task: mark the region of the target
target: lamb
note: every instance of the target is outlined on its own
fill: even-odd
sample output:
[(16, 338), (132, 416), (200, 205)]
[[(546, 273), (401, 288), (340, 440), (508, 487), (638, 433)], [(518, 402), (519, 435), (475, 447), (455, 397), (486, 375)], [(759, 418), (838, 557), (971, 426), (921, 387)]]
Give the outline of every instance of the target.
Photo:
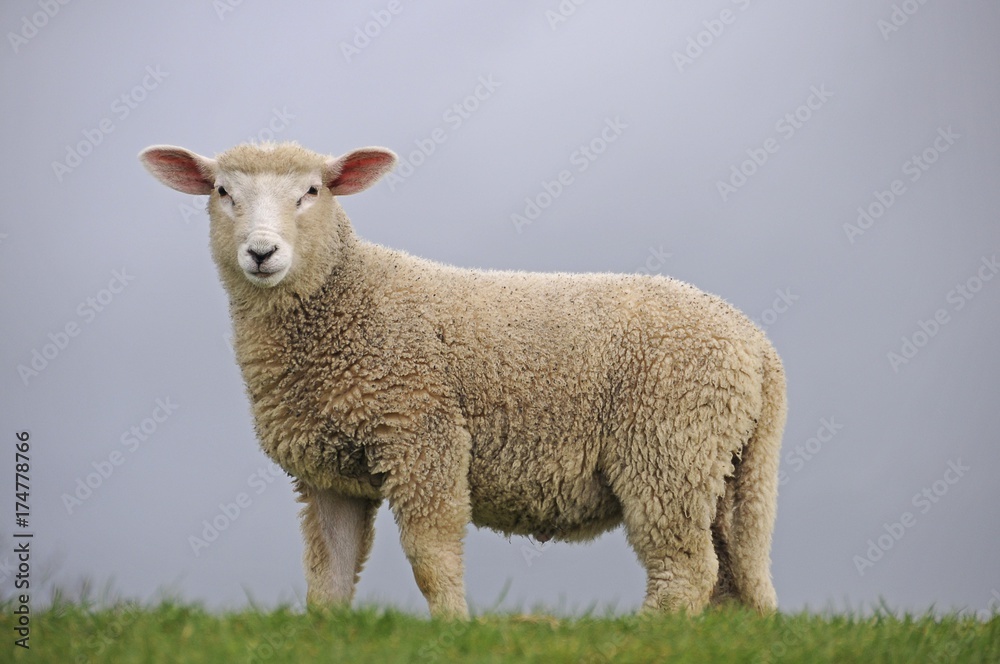
[(396, 156), (387, 149), (368, 146), (334, 159), (290, 143), (238, 145), (212, 159), (174, 146), (151, 146), (139, 154), (143, 165), (173, 190), (209, 197), (211, 250), (229, 299), (235, 347), (263, 451), (293, 477), (301, 503), (309, 604), (349, 603), (371, 546), (376, 509), (386, 499), (398, 525), (402, 546), (433, 616), (468, 617), (464, 588), (463, 539), (468, 522), (505, 533), (568, 541), (588, 540), (621, 524), (647, 575), (644, 610), (698, 612), (711, 603), (735, 600), (764, 613), (777, 608), (770, 572), (770, 544), (776, 509), (779, 450), (787, 412), (782, 362), (762, 331), (725, 301), (680, 281), (659, 276), (482, 271), (445, 266), (357, 238), (337, 198), (367, 189), (395, 166)]

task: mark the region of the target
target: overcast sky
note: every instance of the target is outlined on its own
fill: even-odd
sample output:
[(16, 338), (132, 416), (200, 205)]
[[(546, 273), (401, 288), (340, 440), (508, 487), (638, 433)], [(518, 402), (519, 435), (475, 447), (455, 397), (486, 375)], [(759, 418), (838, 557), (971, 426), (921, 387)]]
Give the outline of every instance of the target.
[[(871, 607), (880, 597), (899, 609), (960, 608), (981, 612), (1000, 600), (1000, 409), (998, 176), (1000, 172), (1000, 5), (994, 2), (658, 2), (359, 3), (207, 1), (159, 3), (10, 0), (0, 5), (2, 144), (0, 424), (6, 441), (0, 476), (0, 589), (12, 592), (13, 511), (15, 434), (29, 431), (33, 573), (69, 590), (86, 580), (147, 601), (168, 593), (215, 607), (301, 601), (305, 591), (296, 505), (289, 481), (259, 450), (231, 348), (226, 300), (210, 258), (204, 201), (166, 189), (141, 169), (135, 154), (150, 143), (178, 144), (209, 156), (249, 139), (295, 140), (316, 151), (337, 154), (365, 145), (387, 145), (404, 158), (394, 177), (343, 203), (361, 237), (459, 266), (539, 270), (651, 272), (675, 276), (726, 298), (767, 328), (786, 365), (790, 403), (772, 567), (781, 606), (785, 610)], [(645, 577), (619, 529), (588, 545), (537, 544), (470, 528), (466, 542), (468, 596), (474, 611), (494, 606), (509, 583), (503, 607), (580, 612), (590, 607), (632, 610), (641, 603)], [(383, 509), (358, 600), (425, 611), (391, 518)], [(209, 543), (206, 522), (225, 526)]]

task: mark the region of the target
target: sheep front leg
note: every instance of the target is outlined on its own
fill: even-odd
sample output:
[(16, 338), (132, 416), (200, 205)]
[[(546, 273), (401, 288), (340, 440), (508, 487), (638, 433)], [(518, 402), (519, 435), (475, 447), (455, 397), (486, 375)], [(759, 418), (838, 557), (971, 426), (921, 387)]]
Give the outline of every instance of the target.
[(427, 601), (433, 617), (468, 619), (464, 582), (463, 541), (466, 526), (471, 515), (468, 481), (468, 433), (464, 434), (457, 445), (429, 446), (411, 450), (387, 479), (383, 488), (399, 527), (401, 544), (413, 570), (416, 583)]
[(427, 601), (432, 617), (438, 617), (466, 619), (469, 615), (465, 595), (464, 580), (463, 541), (466, 519), (460, 515), (464, 510), (458, 505), (439, 502), (433, 507), (429, 502), (426, 509), (410, 506), (396, 511), (402, 546), (411, 565), (416, 583)]
[(358, 577), (370, 551), (374, 533), (374, 521), (379, 502), (339, 495), (332, 491), (306, 487), (299, 484), (300, 501), (307, 503), (302, 513), (302, 530), (305, 544), (304, 565), (307, 583), (307, 605), (351, 604)]

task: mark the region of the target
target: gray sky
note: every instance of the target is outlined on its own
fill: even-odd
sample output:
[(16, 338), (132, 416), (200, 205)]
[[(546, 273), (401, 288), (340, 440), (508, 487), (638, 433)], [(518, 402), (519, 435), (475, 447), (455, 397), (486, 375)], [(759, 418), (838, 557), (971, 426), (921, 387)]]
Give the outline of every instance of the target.
[[(35, 572), (53, 568), (51, 583), (71, 588), (85, 578), (140, 599), (167, 593), (217, 606), (298, 601), (304, 594), (299, 531), (290, 483), (259, 451), (231, 348), (225, 298), (210, 258), (203, 202), (166, 189), (143, 171), (134, 155), (146, 145), (171, 142), (211, 156), (249, 138), (291, 140), (332, 155), (365, 145), (386, 145), (405, 158), (395, 177), (343, 203), (360, 236), (430, 258), (468, 267), (664, 273), (721, 295), (766, 326), (787, 367), (790, 405), (772, 567), (782, 609), (867, 607), (882, 597), (894, 608), (985, 608), (1000, 596), (999, 444), (1000, 306), (998, 201), (1000, 166), (1000, 7), (997, 3), (837, 2), (562, 3), (558, 3), (364, 2), (341, 8), (319, 2), (214, 2), (59, 4), (12, 0), (0, 6), (2, 109), (0, 256), (5, 266), (0, 307), (0, 425), (8, 441), (0, 475), (0, 589), (13, 589), (3, 564), (12, 551), (13, 435), (31, 433), (31, 519)], [(619, 530), (589, 545), (543, 544), (469, 528), (466, 547), (468, 596), (473, 609), (490, 607), (510, 583), (504, 607), (633, 610), (642, 600), (644, 575)], [(383, 510), (358, 599), (425, 610), (389, 516)], [(226, 528), (196, 553), (191, 543), (214, 520)]]

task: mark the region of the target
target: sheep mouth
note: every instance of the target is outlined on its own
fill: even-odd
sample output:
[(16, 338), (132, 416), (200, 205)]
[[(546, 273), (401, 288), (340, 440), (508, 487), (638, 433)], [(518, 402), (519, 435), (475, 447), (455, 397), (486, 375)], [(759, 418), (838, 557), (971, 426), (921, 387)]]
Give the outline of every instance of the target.
[(283, 279), (288, 270), (282, 268), (276, 269), (262, 268), (251, 270), (244, 270), (245, 278), (256, 286), (267, 287), (271, 287), (276, 285)]

